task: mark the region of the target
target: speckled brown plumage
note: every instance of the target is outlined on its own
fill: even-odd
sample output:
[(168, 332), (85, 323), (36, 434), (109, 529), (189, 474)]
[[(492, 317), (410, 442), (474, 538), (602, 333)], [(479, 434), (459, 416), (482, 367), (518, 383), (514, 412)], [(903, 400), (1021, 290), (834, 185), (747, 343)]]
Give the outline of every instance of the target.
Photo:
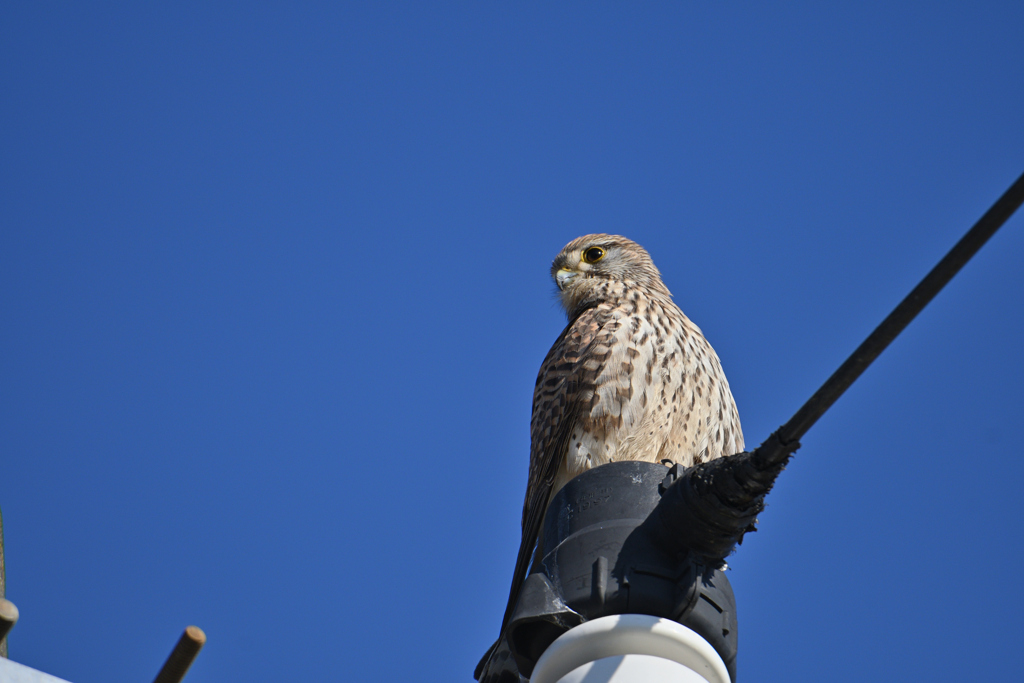
[(586, 470), (611, 461), (630, 460), (657, 462), (668, 460), (687, 466), (744, 450), (743, 438), (737, 410), (718, 357), (699, 329), (677, 307), (645, 249), (621, 236), (594, 234), (571, 241), (555, 259), (551, 270), (570, 321), (541, 365), (534, 392), (529, 477), (522, 519), (523, 535), (504, 624), (512, 614), (550, 497), (571, 479)]

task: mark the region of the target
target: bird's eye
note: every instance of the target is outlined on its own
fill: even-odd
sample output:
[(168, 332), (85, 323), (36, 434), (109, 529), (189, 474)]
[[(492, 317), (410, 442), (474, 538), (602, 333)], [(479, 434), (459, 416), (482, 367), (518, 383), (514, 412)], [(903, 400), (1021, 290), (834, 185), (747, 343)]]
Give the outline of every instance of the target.
[(592, 264), (597, 262), (603, 258), (605, 254), (604, 250), (599, 247), (593, 247), (586, 249), (583, 253), (583, 260), (587, 263)]

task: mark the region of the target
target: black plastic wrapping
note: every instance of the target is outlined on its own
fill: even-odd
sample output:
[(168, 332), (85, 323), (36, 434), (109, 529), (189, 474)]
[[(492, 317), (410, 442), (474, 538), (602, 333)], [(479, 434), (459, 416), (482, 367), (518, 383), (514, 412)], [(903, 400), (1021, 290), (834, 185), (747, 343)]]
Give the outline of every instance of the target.
[(738, 637), (734, 595), (719, 562), (711, 562), (677, 543), (664, 543), (664, 538), (673, 532), (660, 529), (659, 516), (650, 515), (662, 501), (661, 489), (669, 469), (656, 463), (618, 462), (595, 468), (570, 481), (553, 499), (544, 523), (542, 560), (527, 579), (507, 632), (507, 644), (521, 675), (529, 676), (540, 655), (555, 638), (582, 621), (613, 614), (645, 614), (672, 619), (694, 630), (715, 647), (735, 681), (735, 665)]

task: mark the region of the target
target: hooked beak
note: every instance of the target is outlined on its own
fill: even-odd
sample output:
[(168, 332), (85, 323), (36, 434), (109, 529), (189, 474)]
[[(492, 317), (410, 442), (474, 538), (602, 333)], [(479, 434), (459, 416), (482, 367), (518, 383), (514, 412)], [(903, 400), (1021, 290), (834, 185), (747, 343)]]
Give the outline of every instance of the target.
[(555, 275), (556, 284), (560, 291), (565, 289), (565, 287), (579, 274), (577, 273), (563, 268), (557, 271)]

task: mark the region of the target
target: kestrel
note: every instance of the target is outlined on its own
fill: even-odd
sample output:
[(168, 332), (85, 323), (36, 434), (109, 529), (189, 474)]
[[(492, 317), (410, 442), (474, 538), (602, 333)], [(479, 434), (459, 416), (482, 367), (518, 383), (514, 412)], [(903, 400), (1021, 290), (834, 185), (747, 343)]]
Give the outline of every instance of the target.
[(653, 462), (668, 460), (687, 466), (743, 451), (744, 442), (736, 406), (718, 357), (697, 326), (678, 309), (651, 258), (641, 246), (621, 236), (594, 234), (572, 240), (556, 257), (550, 269), (569, 321), (540, 367), (534, 393), (529, 474), (522, 521), (522, 537), (502, 632), (512, 615), (550, 498), (569, 480), (587, 470), (612, 461), (631, 460)]

